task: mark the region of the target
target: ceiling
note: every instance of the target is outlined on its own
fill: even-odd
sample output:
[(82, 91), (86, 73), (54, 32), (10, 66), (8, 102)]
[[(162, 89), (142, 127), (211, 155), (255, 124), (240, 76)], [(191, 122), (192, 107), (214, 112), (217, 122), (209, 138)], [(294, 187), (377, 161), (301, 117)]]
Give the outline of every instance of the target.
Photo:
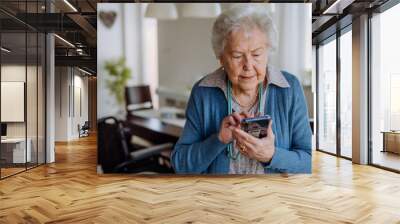
[[(96, 27), (97, 23), (96, 18), (96, 4), (101, 1), (89, 0), (69, 0), (70, 6), (62, 0), (48, 0), (46, 9), (46, 1), (42, 0), (0, 0), (0, 24), (2, 32), (2, 45), (12, 50), (2, 59), (17, 63), (27, 57), (29, 64), (29, 59), (36, 57), (37, 46), (36, 41), (31, 39), (35, 37), (37, 32), (53, 32), (59, 35), (55, 39), (56, 66), (61, 65), (78, 66), (96, 74)], [(25, 38), (25, 30), (28, 30), (27, 38)], [(61, 39), (67, 40), (70, 44), (68, 44)], [(34, 32), (35, 35), (30, 35), (29, 32)], [(52, 13), (48, 13), (51, 9)], [(6, 54), (2, 51), (2, 55)], [(44, 46), (39, 45), (40, 48)]]
[(336, 31), (342, 29), (347, 26), (351, 24), (353, 17), (356, 17), (363, 13), (365, 13), (369, 11), (373, 11), (389, 1), (387, 0), (313, 0), (312, 13), (312, 30), (313, 44), (318, 44), (323, 40), (336, 33)]
[[(63, 0), (47, 0), (48, 3), (46, 8), (45, 0), (1, 0), (0, 5), (0, 23), (3, 34), (2, 37), (2, 45), (12, 49), (15, 55), (21, 54), (25, 54), (25, 40), (24, 33), (26, 28), (31, 31), (48, 32), (55, 32), (56, 34), (74, 45), (74, 47), (59, 38), (55, 38), (56, 65), (60, 65), (81, 66), (95, 72), (96, 68), (97, 49), (96, 42), (97, 14), (96, 7), (97, 3), (112, 2), (134, 2), (132, 1), (94, 0), (68, 0), (67, 3)], [(373, 9), (387, 2), (387, 0), (311, 0), (299, 1), (295, 0), (289, 1), (284, 2), (312, 3), (312, 35), (314, 44), (334, 33), (338, 26), (345, 26), (351, 23), (351, 18), (362, 12)], [(27, 50), (28, 54), (34, 53), (36, 47), (34, 43), (30, 43), (30, 38), (28, 38), (28, 46)], [(271, 2), (281, 2), (283, 1), (272, 0)], [(51, 7), (53, 13), (48, 13)]]

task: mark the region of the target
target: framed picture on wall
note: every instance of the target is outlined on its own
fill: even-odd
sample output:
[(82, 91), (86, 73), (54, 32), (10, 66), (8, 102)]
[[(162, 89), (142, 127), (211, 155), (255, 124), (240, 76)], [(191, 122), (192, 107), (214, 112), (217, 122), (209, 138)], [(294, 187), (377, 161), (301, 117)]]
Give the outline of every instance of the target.
[(5, 82), (1, 82), (1, 122), (24, 122), (24, 115), (25, 87), (25, 82), (21, 82), (17, 81), (13, 82), (9, 82), (3, 81)]

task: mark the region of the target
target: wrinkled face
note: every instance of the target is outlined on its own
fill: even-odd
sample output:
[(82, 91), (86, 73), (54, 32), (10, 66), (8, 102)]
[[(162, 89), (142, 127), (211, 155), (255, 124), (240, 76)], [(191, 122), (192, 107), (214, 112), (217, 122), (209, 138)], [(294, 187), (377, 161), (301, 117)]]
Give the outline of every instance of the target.
[(229, 79), (232, 83), (233, 88), (238, 88), (241, 90), (246, 91), (256, 89), (258, 83), (264, 80), (266, 74), (267, 58), (267, 39), (265, 34), (257, 28), (246, 30), (241, 28), (231, 32), (227, 39), (223, 54), (220, 59), (221, 64), (227, 73)]

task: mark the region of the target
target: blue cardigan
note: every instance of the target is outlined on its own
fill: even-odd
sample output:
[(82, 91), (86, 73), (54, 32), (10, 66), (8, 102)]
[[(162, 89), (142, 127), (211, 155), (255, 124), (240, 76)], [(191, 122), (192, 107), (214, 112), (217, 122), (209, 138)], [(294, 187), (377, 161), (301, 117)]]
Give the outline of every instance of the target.
[[(191, 93), (186, 111), (186, 122), (181, 136), (175, 146), (171, 156), (172, 165), (176, 173), (183, 174), (229, 174), (230, 159), (227, 155), (227, 145), (219, 141), (218, 134), (221, 122), (227, 115), (227, 101), (223, 91), (219, 88), (214, 88), (199, 86), (201, 80), (194, 85)], [(273, 131), (275, 135), (275, 152), (272, 159), (269, 164), (264, 167), (265, 173), (311, 173), (311, 131), (309, 123), (307, 107), (302, 87), (296, 77), (286, 72), (282, 71), (282, 77), (286, 79), (290, 86), (289, 88), (282, 88), (272, 83), (268, 83), (268, 92), (264, 112), (272, 117), (273, 121)]]

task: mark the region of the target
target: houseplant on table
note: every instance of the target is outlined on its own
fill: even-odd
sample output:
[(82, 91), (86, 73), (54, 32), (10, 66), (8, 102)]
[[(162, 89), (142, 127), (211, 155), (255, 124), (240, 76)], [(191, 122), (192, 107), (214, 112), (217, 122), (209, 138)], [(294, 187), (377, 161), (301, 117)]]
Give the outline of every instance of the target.
[(106, 85), (109, 90), (115, 97), (116, 101), (119, 105), (119, 109), (118, 114), (121, 115), (124, 113), (123, 107), (124, 103), (124, 93), (127, 82), (131, 77), (131, 70), (126, 66), (124, 58), (119, 58), (121, 59), (106, 61), (105, 64), (105, 69), (108, 73), (108, 78), (106, 81)]

